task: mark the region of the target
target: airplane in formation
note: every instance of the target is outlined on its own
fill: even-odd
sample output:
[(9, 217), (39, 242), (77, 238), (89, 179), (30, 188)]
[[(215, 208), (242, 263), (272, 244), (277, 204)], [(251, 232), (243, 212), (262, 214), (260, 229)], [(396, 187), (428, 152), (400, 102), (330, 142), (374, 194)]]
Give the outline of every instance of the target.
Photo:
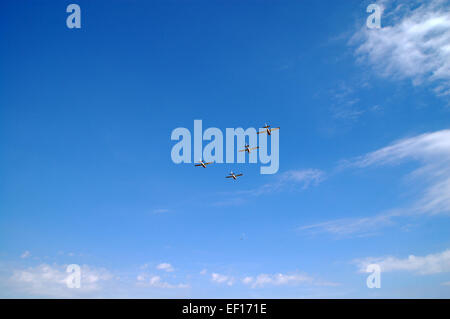
[(225, 177), (228, 178), (233, 178), (235, 180), (238, 178), (236, 177), (243, 176), (243, 174), (236, 174), (232, 172), (229, 172), (231, 173), (227, 176)]
[(201, 167), (206, 168), (206, 165), (212, 164), (214, 162), (205, 162), (202, 160), (198, 161), (200, 162), (196, 162), (199, 163), (194, 165), (197, 166), (203, 166)]
[(279, 128), (281, 127), (271, 128), (269, 127), (271, 126), (266, 123), (264, 127), (262, 127), (266, 130), (259, 132), (256, 133), (258, 134), (262, 134), (266, 133), (270, 136), (272, 132), (273, 131), (281, 129)]
[[(264, 127), (263, 126), (264, 131), (257, 132), (257, 134), (262, 134), (267, 133), (265, 134), (271, 135), (272, 132), (281, 128), (279, 127), (271, 128), (271, 126), (266, 123)], [(249, 144), (245, 144), (243, 149), (238, 151), (241, 152), (246, 152), (250, 153), (253, 150), (259, 149), (259, 147), (252, 147), (251, 149)], [(212, 164), (214, 162), (205, 162), (201, 160), (194, 165), (200, 167), (201, 166), (206, 169), (206, 165)], [(237, 177), (243, 176), (243, 174), (236, 174), (232, 172), (230, 172), (230, 174), (225, 178), (232, 178), (237, 181)]]
[(258, 147), (249, 148), (249, 145), (247, 144), (245, 145), (243, 150), (239, 150), (239, 152), (246, 152), (250, 153), (252, 151), (250, 150), (255, 150), (260, 148)]

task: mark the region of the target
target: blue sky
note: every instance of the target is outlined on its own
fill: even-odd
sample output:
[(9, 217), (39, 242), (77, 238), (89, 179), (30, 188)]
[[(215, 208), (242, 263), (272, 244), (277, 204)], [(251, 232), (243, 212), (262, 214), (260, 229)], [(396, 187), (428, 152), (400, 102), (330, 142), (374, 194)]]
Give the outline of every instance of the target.
[[(450, 128), (450, 46), (450, 6), (448, 1), (381, 1), (381, 29), (366, 29), (368, 1), (80, 1), (75, 2), (81, 6), (82, 29), (66, 28), (68, 1), (19, 1), (0, 2), (0, 297), (50, 297), (225, 298), (387, 298), (450, 297)], [(280, 170), (274, 175), (259, 175), (260, 164), (214, 164), (206, 169), (172, 162), (170, 153), (175, 142), (170, 140), (171, 131), (179, 126), (193, 130), (194, 119), (202, 119), (204, 128), (261, 127), (266, 121), (280, 128)], [(62, 282), (67, 264), (82, 265), (82, 288), (69, 290)], [(372, 261), (382, 266), (381, 289), (368, 289), (364, 267)], [(223, 178), (231, 170), (246, 174), (236, 182)]]

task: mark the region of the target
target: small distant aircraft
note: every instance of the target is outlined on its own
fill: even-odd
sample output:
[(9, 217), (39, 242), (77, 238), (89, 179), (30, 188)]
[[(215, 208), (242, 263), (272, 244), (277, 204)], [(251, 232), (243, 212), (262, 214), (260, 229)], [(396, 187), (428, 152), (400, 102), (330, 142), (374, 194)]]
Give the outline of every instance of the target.
[(253, 150), (258, 149), (260, 148), (258, 147), (249, 148), (249, 145), (246, 144), (244, 147), (246, 148), (242, 150), (239, 150), (239, 152), (245, 152), (243, 151), (250, 153), (252, 149)]
[(268, 133), (266, 134), (271, 135), (271, 132), (275, 130), (279, 130), (280, 128), (281, 127), (271, 128), (270, 129), (270, 125), (266, 124), (265, 125), (263, 128), (266, 130), (259, 132), (257, 132), (257, 134)]
[(232, 172), (230, 172), (229, 176), (226, 176), (226, 178), (233, 178), (235, 180), (238, 178), (236, 177), (243, 176), (243, 174), (236, 174)]
[(202, 160), (198, 161), (200, 162), (196, 162), (199, 163), (194, 165), (197, 166), (203, 166), (201, 167), (206, 168), (206, 165), (212, 164), (214, 162), (205, 162)]

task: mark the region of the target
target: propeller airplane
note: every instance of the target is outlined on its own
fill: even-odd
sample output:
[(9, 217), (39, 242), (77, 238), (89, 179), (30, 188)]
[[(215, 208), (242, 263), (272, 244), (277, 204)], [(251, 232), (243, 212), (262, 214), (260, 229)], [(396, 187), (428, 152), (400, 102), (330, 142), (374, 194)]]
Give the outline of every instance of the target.
[(243, 174), (236, 174), (232, 172), (229, 172), (231, 173), (227, 176), (225, 177), (228, 178), (233, 178), (235, 180), (238, 178), (236, 177), (243, 176)]
[(196, 162), (199, 163), (194, 165), (197, 166), (203, 166), (201, 167), (206, 168), (206, 165), (212, 164), (214, 162), (205, 162), (202, 160), (198, 161), (200, 162)]
[(270, 136), (272, 132), (272, 131), (277, 130), (281, 129), (279, 128), (281, 127), (271, 128), (270, 129), (270, 125), (266, 124), (265, 125), (263, 128), (266, 130), (259, 132), (257, 132), (257, 134), (261, 134), (266, 133)]
[(246, 144), (244, 147), (246, 147), (242, 150), (239, 150), (239, 152), (246, 152), (250, 153), (252, 149), (253, 150), (258, 149), (260, 148), (258, 147), (249, 148), (249, 145)]

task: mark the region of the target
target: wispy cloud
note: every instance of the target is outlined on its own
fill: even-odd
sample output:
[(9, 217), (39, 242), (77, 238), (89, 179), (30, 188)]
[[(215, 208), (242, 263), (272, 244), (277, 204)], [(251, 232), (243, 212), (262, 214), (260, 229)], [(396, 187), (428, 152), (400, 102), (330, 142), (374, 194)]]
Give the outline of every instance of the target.
[(325, 178), (325, 174), (323, 171), (316, 169), (305, 169), (303, 170), (291, 170), (281, 174), (280, 179), (278, 183), (279, 187), (284, 186), (288, 183), (293, 183), (301, 186), (301, 189), (305, 189), (311, 186), (315, 186), (322, 182)]
[(28, 251), (23, 252), (20, 257), (23, 259), (27, 258), (31, 256), (31, 253), (27, 250)]
[(450, 11), (446, 0), (434, 0), (430, 1), (411, 1), (398, 3), (391, 1), (378, 1), (382, 6), (387, 8), (382, 15), (382, 29), (369, 29), (365, 26), (354, 35), (349, 43), (357, 46), (355, 52), (360, 62), (368, 62), (381, 76), (399, 79), (411, 79), (414, 85), (425, 83), (433, 85), (433, 89), (436, 94), (442, 96), (450, 96)]
[(362, 108), (358, 106), (360, 99), (356, 96), (355, 89), (345, 83), (340, 83), (338, 87), (334, 89), (330, 92), (332, 100), (331, 110), (332, 114), (335, 119), (356, 120), (365, 112)]
[(325, 178), (325, 174), (323, 171), (316, 169), (305, 169), (303, 170), (293, 170), (287, 171), (277, 176), (274, 182), (265, 184), (257, 188), (252, 190), (242, 191), (236, 192), (239, 194), (246, 195), (259, 196), (276, 191), (287, 190), (304, 190), (311, 186), (315, 186), (322, 182)]
[(382, 272), (405, 271), (411, 272), (423, 275), (450, 272), (450, 248), (440, 253), (431, 254), (424, 256), (419, 256), (411, 255), (403, 259), (390, 256), (376, 258), (372, 257), (356, 260), (355, 261), (360, 272), (365, 272), (368, 264), (378, 264), (380, 267)]
[(329, 233), (341, 237), (345, 237), (349, 236), (354, 237), (365, 237), (375, 235), (379, 228), (389, 226), (394, 224), (392, 218), (399, 215), (394, 212), (382, 214), (369, 217), (353, 218), (346, 218), (328, 221), (320, 223), (298, 227), (300, 231), (305, 231), (311, 234), (322, 233)]
[(257, 196), (276, 191), (287, 190), (304, 190), (312, 186), (316, 186), (320, 183), (325, 179), (325, 174), (323, 171), (316, 169), (305, 169), (301, 170), (293, 170), (287, 171), (279, 175), (273, 183), (269, 183), (265, 184), (260, 187), (253, 190), (240, 192), (246, 194)]
[(299, 229), (314, 232), (326, 232), (341, 236), (369, 234), (378, 228), (393, 224), (393, 219), (400, 216), (427, 214), (431, 215), (449, 213), (450, 207), (450, 130), (442, 130), (396, 141), (390, 145), (352, 160), (341, 163), (341, 168), (364, 168), (388, 165), (396, 165), (409, 160), (414, 160), (420, 164), (419, 168), (409, 174), (409, 180), (413, 182), (420, 181), (416, 184), (422, 185), (420, 198), (414, 201), (410, 206), (394, 209), (374, 216), (351, 219), (339, 219), (302, 227)]
[(413, 212), (435, 214), (450, 212), (450, 130), (443, 130), (435, 132), (423, 134), (418, 136), (401, 140), (379, 150), (368, 154), (348, 163), (351, 166), (363, 168), (376, 165), (384, 165), (389, 164), (394, 165), (409, 160), (416, 160), (421, 164), (419, 168), (413, 171), (410, 175), (410, 179), (421, 179), (425, 187), (422, 197), (409, 209)]
[(169, 263), (161, 263), (156, 266), (156, 267), (158, 270), (162, 270), (168, 272), (173, 272), (174, 270), (173, 266)]
[(273, 177), (273, 182), (264, 184), (256, 188), (248, 190), (238, 191), (223, 194), (228, 196), (226, 201), (219, 201), (214, 203), (215, 206), (234, 205), (244, 204), (250, 195), (256, 197), (275, 192), (286, 191), (305, 190), (310, 187), (316, 186), (326, 179), (326, 174), (322, 171), (318, 169), (305, 169), (301, 170), (290, 170)]

